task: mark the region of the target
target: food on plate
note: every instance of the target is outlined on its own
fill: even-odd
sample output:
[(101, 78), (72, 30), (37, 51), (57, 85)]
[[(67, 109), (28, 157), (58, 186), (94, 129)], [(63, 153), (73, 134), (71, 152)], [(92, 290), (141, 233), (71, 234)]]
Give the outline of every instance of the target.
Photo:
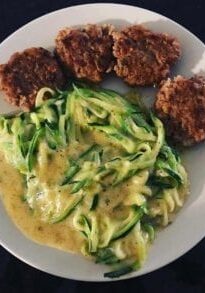
[(190, 78), (186, 78), (181, 76), (178, 76), (173, 79), (169, 79), (165, 81), (157, 94), (155, 102), (155, 110), (158, 116), (164, 123), (168, 136), (174, 141), (180, 144), (185, 146), (189, 146), (200, 142), (205, 139), (205, 78), (200, 76), (195, 76)]
[(47, 86), (53, 88), (61, 88), (64, 86), (65, 80), (61, 69), (55, 58), (51, 54), (48, 50), (41, 48), (29, 48), (20, 53), (18, 52), (12, 55), (8, 63), (0, 65), (0, 89), (5, 92), (7, 101), (14, 106), (18, 106), (22, 108), (27, 110), (32, 109), (35, 103), (35, 98), (37, 93), (42, 87)]
[(114, 29), (112, 25), (88, 25), (83, 28), (66, 28), (60, 31), (56, 39), (56, 53), (64, 67), (69, 73), (78, 78), (86, 80), (93, 82), (100, 82), (102, 79), (105, 73), (109, 72), (113, 69), (114, 59), (112, 52), (113, 40), (112, 33)]
[(133, 25), (119, 32), (113, 32), (114, 42), (113, 53), (117, 60), (117, 63), (114, 67), (116, 74), (120, 77), (124, 79), (124, 81), (133, 86), (138, 85), (142, 86), (158, 84), (169, 75), (171, 66), (179, 59), (181, 52), (180, 45), (176, 38), (164, 33), (155, 33), (140, 25)]
[(80, 28), (67, 28), (60, 30), (56, 38), (55, 58), (48, 50), (41, 48), (30, 48), (12, 55), (8, 63), (0, 65), (0, 90), (4, 91), (6, 95), (6, 100), (11, 104), (26, 110), (32, 109), (35, 104), (35, 98), (39, 89), (43, 87), (49, 87), (53, 89), (62, 89), (65, 84), (65, 75), (85, 80), (96, 83), (102, 81), (104, 75), (114, 69), (117, 75), (123, 78), (129, 85), (152, 85), (157, 84), (162, 80), (166, 78), (170, 70), (170, 66), (176, 62), (180, 55), (180, 46), (178, 41), (174, 38), (165, 34), (157, 34), (139, 25), (134, 25), (126, 28), (120, 32), (115, 30), (113, 26), (108, 24), (100, 25), (91, 24)]
[[(73, 86), (64, 91), (53, 91), (48, 88), (42, 88), (37, 96), (35, 109), (31, 112), (24, 112), (11, 116), (0, 116), (0, 151), (1, 156), (0, 165), (0, 188), (3, 194), (3, 200), (10, 216), (23, 232), (35, 241), (66, 250), (81, 253), (99, 263), (109, 265), (113, 268), (104, 277), (115, 278), (140, 268), (146, 258), (148, 248), (155, 238), (155, 233), (159, 228), (167, 226), (173, 219), (174, 215), (183, 204), (187, 194), (188, 186), (187, 174), (178, 155), (165, 141), (163, 124), (153, 113), (141, 106), (141, 102), (131, 103), (115, 91), (73, 84)], [(53, 94), (52, 98), (44, 100), (47, 91)], [(8, 172), (12, 178), (12, 188), (7, 176)]]

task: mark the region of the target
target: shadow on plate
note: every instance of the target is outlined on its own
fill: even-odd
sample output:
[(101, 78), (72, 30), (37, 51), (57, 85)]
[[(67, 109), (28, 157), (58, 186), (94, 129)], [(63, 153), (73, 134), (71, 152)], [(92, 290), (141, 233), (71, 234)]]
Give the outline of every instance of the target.
[(103, 21), (96, 23), (100, 25), (103, 24), (111, 24), (117, 28), (119, 30), (124, 28), (125, 27), (132, 25), (133, 24), (123, 19), (119, 19), (115, 18), (117, 19), (106, 19)]

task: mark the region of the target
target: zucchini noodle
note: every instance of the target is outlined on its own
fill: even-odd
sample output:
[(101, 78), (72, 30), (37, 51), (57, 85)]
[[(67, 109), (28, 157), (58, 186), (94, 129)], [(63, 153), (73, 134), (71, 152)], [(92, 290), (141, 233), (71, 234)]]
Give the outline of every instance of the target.
[[(33, 112), (27, 113), (22, 112), (10, 117), (0, 116), (0, 148), (8, 162), (14, 166), (21, 174), (25, 182), (25, 202), (32, 211), (32, 216), (52, 225), (64, 220), (66, 225), (77, 231), (82, 242), (81, 253), (94, 259), (96, 262), (112, 266), (114, 271), (105, 274), (105, 277), (113, 278), (140, 268), (146, 259), (149, 246), (154, 240), (157, 230), (168, 225), (173, 219), (174, 214), (183, 206), (188, 188), (188, 181), (186, 172), (177, 153), (166, 143), (163, 124), (154, 114), (145, 108), (137, 96), (134, 105), (115, 91), (78, 85), (73, 85), (65, 91), (54, 91), (49, 88), (42, 88), (38, 93), (36, 99), (36, 107)], [(133, 101), (134, 94), (130, 95)]]

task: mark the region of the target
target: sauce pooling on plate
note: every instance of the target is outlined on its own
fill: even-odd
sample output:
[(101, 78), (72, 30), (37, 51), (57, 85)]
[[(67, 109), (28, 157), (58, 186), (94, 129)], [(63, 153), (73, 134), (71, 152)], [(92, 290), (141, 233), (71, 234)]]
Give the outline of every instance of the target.
[(23, 181), (21, 176), (17, 170), (12, 166), (6, 162), (3, 153), (0, 153), (0, 183), (1, 197), (8, 214), (11, 218), (17, 227), (29, 238), (36, 242), (53, 247), (67, 251), (72, 252), (79, 252), (81, 246), (82, 240), (80, 235), (73, 229), (68, 226), (66, 222), (61, 222), (55, 225), (51, 225), (47, 223), (43, 222), (37, 217), (33, 216), (33, 212), (29, 208), (26, 202), (24, 202), (22, 196), (24, 193)]

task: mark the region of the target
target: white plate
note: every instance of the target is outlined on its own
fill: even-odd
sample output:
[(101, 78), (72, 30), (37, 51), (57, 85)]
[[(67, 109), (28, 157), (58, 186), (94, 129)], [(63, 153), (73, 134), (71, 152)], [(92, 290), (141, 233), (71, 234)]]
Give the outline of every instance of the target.
[[(205, 68), (205, 48), (204, 44), (186, 29), (174, 22), (156, 13), (136, 7), (114, 4), (91, 4), (79, 6), (71, 7), (48, 14), (33, 21), (21, 28), (4, 41), (0, 46), (0, 63), (6, 62), (11, 54), (29, 47), (36, 46), (42, 46), (46, 48), (52, 48), (54, 45), (54, 39), (58, 31), (65, 26), (71, 26), (89, 23), (111, 23), (115, 25), (120, 26), (137, 23), (143, 23), (149, 28), (159, 32), (168, 32), (179, 38), (182, 46), (183, 53), (181, 61), (174, 68), (172, 74), (182, 74), (187, 76), (191, 76), (195, 73), (202, 73)], [(185, 205), (178, 215), (174, 223), (159, 233), (150, 251), (147, 261), (142, 269), (124, 277), (122, 279), (142, 275), (157, 269), (173, 261), (185, 253), (201, 240), (205, 234), (205, 147), (202, 143), (201, 145), (193, 148), (185, 154), (185, 161), (190, 179), (191, 183), (191, 193)], [(36, 244), (23, 236), (11, 221), (7, 215), (2, 205), (0, 205), (0, 239), (1, 245), (21, 260), (39, 269), (55, 275), (77, 280), (96, 281), (110, 281), (103, 277), (103, 273), (110, 269), (101, 265), (97, 265), (81, 257)], [(126, 90), (126, 86), (118, 78), (105, 81), (103, 85), (122, 92)], [(0, 106), (1, 112), (10, 112), (12, 108), (0, 99)], [(153, 95), (153, 90), (143, 90), (145, 96)]]

